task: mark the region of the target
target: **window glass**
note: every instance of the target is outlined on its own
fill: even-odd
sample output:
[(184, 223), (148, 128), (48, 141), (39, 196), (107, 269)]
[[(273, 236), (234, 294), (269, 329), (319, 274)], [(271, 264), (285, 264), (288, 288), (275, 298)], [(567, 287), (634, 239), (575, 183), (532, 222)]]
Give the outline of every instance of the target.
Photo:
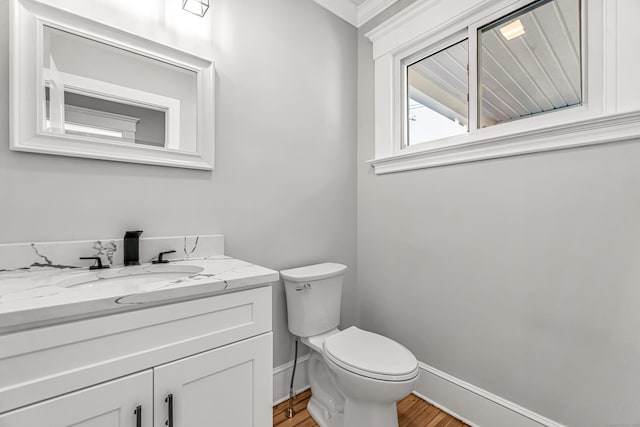
[(458, 43), (414, 63), (407, 67), (407, 145), (413, 145), (443, 138), (468, 133), (468, 40), (466, 39)]
[(479, 125), (484, 127), (540, 113), (582, 104), (581, 48), (580, 43), (580, 0), (541, 0), (481, 28), (478, 33), (479, 53)]

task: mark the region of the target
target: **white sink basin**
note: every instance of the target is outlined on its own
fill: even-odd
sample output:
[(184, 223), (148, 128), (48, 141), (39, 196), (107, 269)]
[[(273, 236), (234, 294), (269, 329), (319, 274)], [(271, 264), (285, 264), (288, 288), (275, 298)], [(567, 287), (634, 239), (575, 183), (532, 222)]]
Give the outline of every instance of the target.
[(150, 284), (182, 279), (204, 271), (202, 267), (190, 265), (175, 265), (167, 264), (165, 265), (158, 265), (136, 266), (113, 269), (95, 270), (70, 277), (61, 281), (55, 285), (68, 288), (84, 288), (99, 287), (117, 285), (135, 288)]

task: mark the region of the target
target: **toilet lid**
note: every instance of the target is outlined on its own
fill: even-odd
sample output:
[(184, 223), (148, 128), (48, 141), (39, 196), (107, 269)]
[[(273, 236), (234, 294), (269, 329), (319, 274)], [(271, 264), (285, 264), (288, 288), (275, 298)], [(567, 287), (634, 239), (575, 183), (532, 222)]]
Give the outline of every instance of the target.
[(333, 277), (342, 274), (347, 268), (347, 266), (341, 264), (328, 262), (325, 263), (290, 269), (280, 271), (280, 274), (283, 279), (293, 282), (304, 282), (315, 281)]
[(372, 378), (390, 381), (402, 381), (414, 378), (417, 374), (418, 365), (415, 356), (406, 348), (400, 344), (386, 337), (359, 329), (355, 327), (351, 327), (327, 338), (324, 343), (324, 352), (326, 357), (341, 367), (354, 373)]

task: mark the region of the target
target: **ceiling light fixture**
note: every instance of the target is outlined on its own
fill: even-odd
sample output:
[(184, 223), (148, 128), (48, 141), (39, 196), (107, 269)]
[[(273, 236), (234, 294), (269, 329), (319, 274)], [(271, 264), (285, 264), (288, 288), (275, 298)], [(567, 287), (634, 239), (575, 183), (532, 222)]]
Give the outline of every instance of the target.
[(524, 28), (520, 20), (518, 19), (500, 28), (500, 31), (504, 37), (508, 40), (510, 40), (525, 34)]
[(184, 10), (201, 17), (204, 17), (209, 8), (209, 0), (183, 0), (183, 6), (182, 6)]

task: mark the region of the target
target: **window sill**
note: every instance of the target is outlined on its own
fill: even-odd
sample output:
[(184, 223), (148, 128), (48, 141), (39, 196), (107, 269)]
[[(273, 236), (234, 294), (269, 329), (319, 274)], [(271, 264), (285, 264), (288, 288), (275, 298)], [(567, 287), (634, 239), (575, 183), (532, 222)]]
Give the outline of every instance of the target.
[(534, 153), (628, 140), (640, 137), (640, 111), (634, 111), (556, 125), (530, 131), (518, 132), (435, 148), (427, 148), (423, 150), (404, 153), (368, 161), (374, 168), (375, 174), (383, 174), (492, 159)]

